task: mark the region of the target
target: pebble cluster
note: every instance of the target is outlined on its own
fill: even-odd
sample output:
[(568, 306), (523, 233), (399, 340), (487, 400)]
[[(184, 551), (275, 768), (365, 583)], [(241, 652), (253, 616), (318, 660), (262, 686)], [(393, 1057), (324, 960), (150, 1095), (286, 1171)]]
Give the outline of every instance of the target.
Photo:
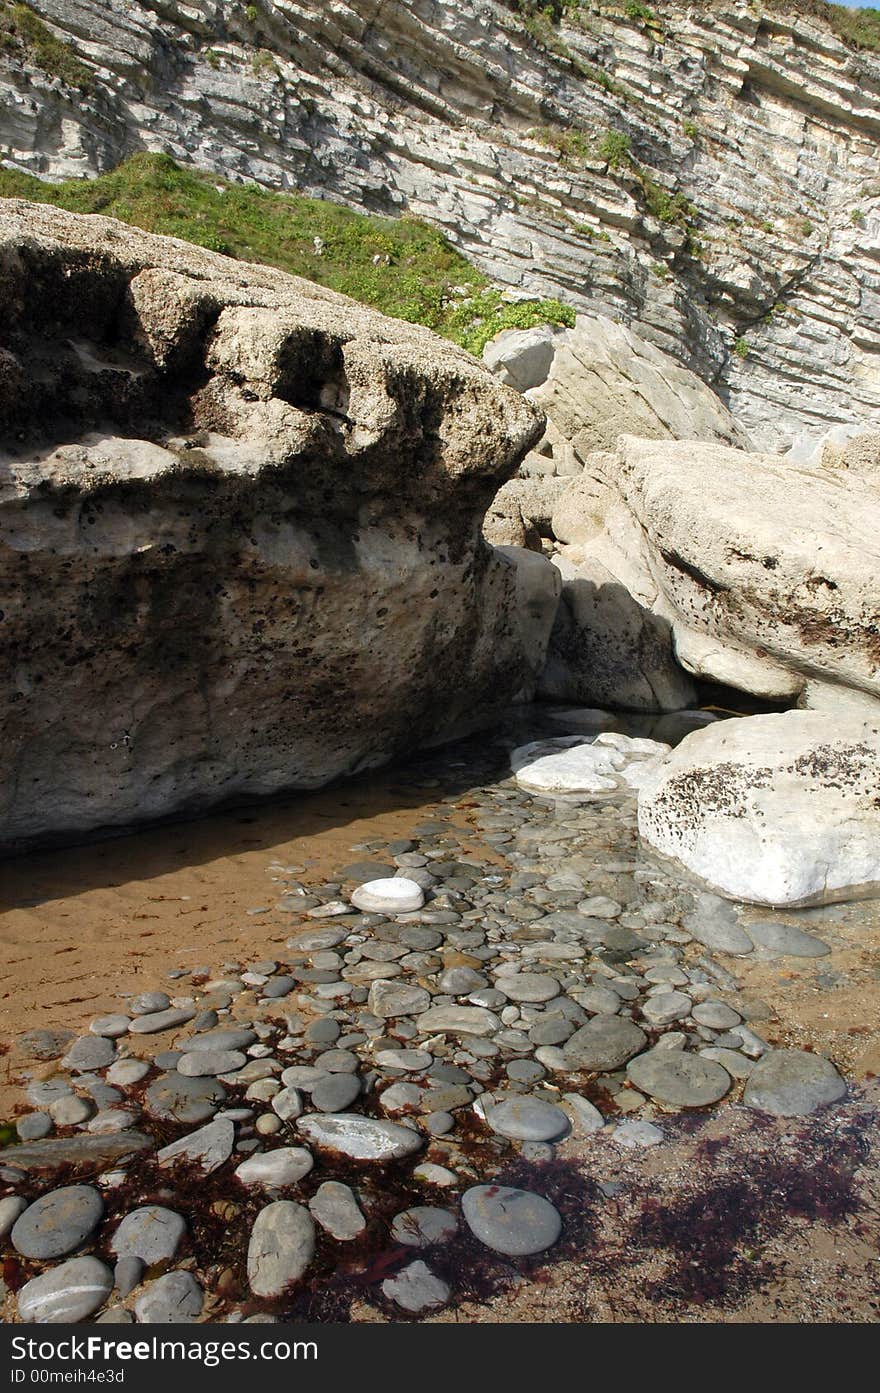
[[(419, 1316), (444, 1308), (456, 1294), (432, 1266), (432, 1255), (465, 1231), (492, 1252), (516, 1260), (549, 1251), (563, 1232), (563, 1217), (540, 1190), (493, 1183), (501, 1158), (513, 1150), (524, 1163), (547, 1161), (568, 1134), (604, 1133), (610, 1146), (645, 1147), (663, 1144), (663, 1114), (713, 1105), (729, 1096), (781, 1117), (805, 1113), (841, 1098), (846, 1087), (833, 1065), (819, 1055), (771, 1048), (761, 1034), (762, 1002), (744, 1007), (734, 980), (713, 955), (767, 952), (821, 956), (828, 947), (806, 931), (768, 920), (741, 925), (735, 906), (685, 886), (639, 853), (633, 793), (624, 788), (599, 803), (536, 795), (496, 769), (497, 751), (482, 751), (482, 782), (451, 794), (405, 840), (361, 843), (333, 882), (310, 885), (305, 867), (271, 863), (281, 899), (250, 911), (290, 916), (291, 935), (278, 959), (172, 971), (169, 987), (121, 997), (119, 1012), (93, 1020), (86, 1035), (36, 1029), (19, 1042), (35, 1060), (57, 1060), (57, 1073), (26, 1086), (29, 1108), (16, 1122), (19, 1144), (0, 1152), (0, 1234), (22, 1266), (13, 1309), (20, 1321), (171, 1321), (275, 1319), (282, 1301), (313, 1271), (318, 1250), (338, 1262), (373, 1224), (376, 1187), (406, 1175), (405, 1199), (386, 1223), (390, 1273), (378, 1285), (391, 1310)], [(178, 1195), (195, 1174), (224, 1182), (231, 1225), (251, 1224), (242, 1242), (248, 1296), (275, 1314), (222, 1298), (215, 1272), (196, 1271), (184, 1255), (193, 1216)], [(454, 749), (427, 764), (448, 785), (461, 777)], [(120, 1222), (111, 1196), (138, 1190)], [(43, 1178), (67, 1167), (70, 1181), (48, 1189)], [(148, 1059), (134, 1053), (146, 1039), (163, 1047)]]

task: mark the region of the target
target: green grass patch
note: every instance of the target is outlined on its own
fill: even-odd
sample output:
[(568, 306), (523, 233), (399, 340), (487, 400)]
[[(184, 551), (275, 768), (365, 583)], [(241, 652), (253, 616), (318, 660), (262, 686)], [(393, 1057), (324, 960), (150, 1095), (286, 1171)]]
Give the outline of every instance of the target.
[(478, 354), (486, 341), (502, 328), (533, 326), (540, 323), (573, 324), (574, 311), (555, 300), (536, 300), (521, 304), (506, 304), (484, 275), (451, 246), (438, 230), (414, 218), (390, 219), (361, 214), (330, 201), (270, 192), (251, 185), (233, 184), (181, 167), (165, 155), (139, 154), (99, 178), (47, 183), (16, 171), (0, 168), (0, 196), (24, 198), (77, 212), (105, 214), (150, 232), (171, 235), (242, 260), (262, 262), (322, 284), (393, 317), (424, 325)]
[(88, 91), (94, 87), (94, 74), (78, 59), (70, 46), (58, 37), (26, 4), (0, 0), (0, 53), (16, 57), (39, 69), (48, 76), (59, 79), (69, 86)]
[(597, 147), (597, 152), (600, 158), (606, 162), (611, 169), (616, 169), (630, 162), (631, 139), (625, 132), (608, 129), (604, 133)]
[(673, 192), (665, 188), (654, 180), (643, 170), (639, 170), (638, 175), (641, 184), (647, 211), (660, 222), (676, 225), (686, 230), (691, 228), (698, 213), (694, 205), (681, 191)]
[(880, 51), (880, 10), (874, 8), (854, 9), (820, 0), (794, 0), (786, 5), (783, 0), (768, 4), (767, 9), (797, 14), (826, 21), (837, 37), (853, 48), (871, 51)]
[(576, 128), (546, 126), (531, 130), (528, 135), (537, 142), (558, 153), (562, 162), (571, 167), (582, 165), (596, 155), (590, 137)]

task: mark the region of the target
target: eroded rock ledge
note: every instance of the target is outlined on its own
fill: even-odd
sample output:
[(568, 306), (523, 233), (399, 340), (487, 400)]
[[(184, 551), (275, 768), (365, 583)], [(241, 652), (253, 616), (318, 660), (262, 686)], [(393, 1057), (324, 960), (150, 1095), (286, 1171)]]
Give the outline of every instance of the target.
[(0, 790), (0, 848), (13, 851), (42, 838), (201, 808), (229, 797), (317, 786), (486, 715), (521, 687), (526, 669), (516, 616), (513, 568), (479, 539), (485, 505), (541, 433), (540, 413), (462, 352), (422, 329), (389, 320), (312, 284), (101, 219), (8, 200), (0, 206), (0, 627), (4, 676)]

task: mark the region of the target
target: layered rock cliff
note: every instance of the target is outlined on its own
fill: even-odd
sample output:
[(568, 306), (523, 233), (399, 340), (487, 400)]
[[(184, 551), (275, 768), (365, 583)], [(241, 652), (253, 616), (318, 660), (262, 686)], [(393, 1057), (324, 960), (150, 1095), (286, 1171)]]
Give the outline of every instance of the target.
[(408, 211), (436, 222), (495, 279), (516, 288), (561, 296), (577, 308), (618, 318), (715, 386), (758, 447), (775, 450), (841, 421), (876, 422), (880, 408), (880, 192), (875, 149), (880, 126), (880, 57), (848, 47), (824, 20), (781, 8), (737, 3), (625, 7), (589, 3), (509, 8), (488, 0), (261, 0), (247, 6), (223, 0), (33, 0), (31, 8), (62, 38), (73, 61), (52, 77), (40, 66), (33, 48), (9, 42), (0, 54), (0, 147), (9, 164), (49, 176), (96, 173), (140, 149), (161, 150), (203, 168), (277, 187), (295, 187), (389, 214)]
[(495, 714), (541, 664), (553, 612), (519, 621), (525, 578), (481, 541), (480, 526), (489, 499), (541, 433), (541, 414), (463, 351), (421, 328), (386, 318), (308, 282), (99, 219), (9, 200), (0, 207), (0, 849), (13, 851), (51, 834), (73, 834), (206, 807), (224, 799), (320, 785)]

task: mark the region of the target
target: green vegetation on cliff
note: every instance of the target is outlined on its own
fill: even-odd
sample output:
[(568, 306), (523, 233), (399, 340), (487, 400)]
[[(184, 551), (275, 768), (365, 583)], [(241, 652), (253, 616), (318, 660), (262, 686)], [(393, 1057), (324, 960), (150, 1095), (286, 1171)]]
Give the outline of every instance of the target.
[(156, 233), (175, 236), (236, 258), (266, 263), (334, 289), (394, 317), (423, 324), (477, 354), (493, 335), (504, 328), (528, 328), (542, 323), (574, 324), (574, 311), (555, 299), (507, 303), (483, 274), (449, 244), (438, 230), (413, 218), (390, 219), (360, 214), (332, 201), (267, 191), (252, 185), (233, 184), (181, 167), (165, 155), (137, 154), (111, 172), (97, 178), (48, 183), (13, 170), (0, 168), (0, 196), (25, 198), (82, 213), (100, 213)]
[(31, 64), (50, 77), (58, 78), (69, 86), (89, 91), (94, 85), (93, 73), (77, 57), (69, 45), (59, 38), (26, 4), (0, 0), (0, 52)]
[[(518, 15), (524, 26), (542, 46), (562, 57), (572, 58), (561, 38), (552, 36), (555, 28), (566, 22), (577, 25), (592, 11), (637, 26), (662, 27), (664, 11), (670, 7), (660, 2), (655, 10), (638, 0), (502, 0), (506, 7)], [(824, 21), (841, 41), (856, 49), (880, 51), (880, 9), (872, 8), (854, 9), (825, 0), (764, 0), (757, 12), (810, 18)], [(696, 8), (709, 9), (718, 5), (718, 0), (696, 0)]]

